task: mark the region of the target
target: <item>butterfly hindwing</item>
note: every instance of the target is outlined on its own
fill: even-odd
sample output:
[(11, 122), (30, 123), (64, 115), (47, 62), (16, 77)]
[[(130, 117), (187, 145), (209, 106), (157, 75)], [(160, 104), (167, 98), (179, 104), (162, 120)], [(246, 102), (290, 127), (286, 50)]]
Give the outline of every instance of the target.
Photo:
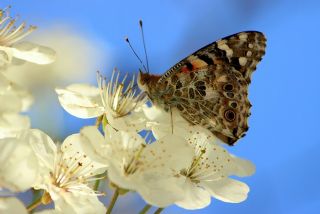
[(185, 73), (178, 73), (172, 76), (166, 81), (168, 89), (173, 89), (173, 97), (167, 102), (176, 107), (181, 112), (181, 116), (183, 117), (192, 124), (198, 124), (208, 129), (225, 142), (229, 144), (233, 144), (237, 140), (248, 130), (247, 119), (250, 113), (250, 104), (247, 97), (247, 92), (248, 88), (245, 80), (242, 76), (239, 71), (234, 70), (234, 68), (226, 64), (220, 64), (214, 67), (210, 66), (201, 68), (187, 74)]
[(265, 46), (266, 39), (261, 32), (243, 32), (229, 36), (206, 46), (192, 54), (174, 66), (160, 78), (159, 83), (162, 81), (169, 82), (169, 87), (175, 88), (174, 92), (173, 101), (183, 117), (193, 124), (199, 124), (208, 129), (226, 143), (231, 145), (244, 135), (248, 128), (247, 120), (250, 114), (250, 109), (251, 105), (247, 97), (251, 74), (255, 69), (265, 52)]

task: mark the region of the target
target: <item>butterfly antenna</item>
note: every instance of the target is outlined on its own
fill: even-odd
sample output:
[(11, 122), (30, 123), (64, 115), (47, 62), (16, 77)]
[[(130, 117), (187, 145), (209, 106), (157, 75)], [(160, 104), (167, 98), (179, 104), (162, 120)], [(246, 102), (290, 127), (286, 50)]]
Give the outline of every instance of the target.
[(144, 36), (143, 23), (141, 19), (139, 22), (139, 23), (141, 31), (142, 38), (143, 42), (144, 50), (146, 59), (147, 67), (147, 73), (149, 73), (149, 68), (148, 57), (146, 49), (145, 37)]
[(141, 59), (133, 48), (130, 42), (128, 37), (125, 37), (125, 41), (129, 44), (130, 48), (139, 61), (143, 67), (145, 71), (149, 73), (142, 61)]

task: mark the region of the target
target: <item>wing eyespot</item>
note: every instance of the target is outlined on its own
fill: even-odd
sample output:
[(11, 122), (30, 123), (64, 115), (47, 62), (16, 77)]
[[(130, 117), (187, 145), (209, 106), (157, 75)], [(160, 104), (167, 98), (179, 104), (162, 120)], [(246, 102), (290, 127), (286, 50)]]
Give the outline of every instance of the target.
[(226, 120), (230, 122), (234, 121), (236, 118), (236, 114), (233, 110), (229, 109), (230, 110), (226, 110), (224, 114)]
[(227, 92), (232, 91), (233, 91), (234, 87), (231, 83), (227, 83), (223, 85), (223, 90), (225, 91), (229, 91)]

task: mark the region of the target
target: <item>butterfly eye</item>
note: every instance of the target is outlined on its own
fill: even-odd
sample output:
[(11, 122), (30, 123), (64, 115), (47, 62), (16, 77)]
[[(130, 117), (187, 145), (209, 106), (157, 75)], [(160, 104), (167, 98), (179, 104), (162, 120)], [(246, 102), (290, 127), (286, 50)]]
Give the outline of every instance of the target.
[(226, 110), (224, 114), (225, 117), (227, 121), (231, 122), (235, 120), (236, 116), (235, 112), (232, 110)]
[(232, 84), (228, 83), (224, 85), (223, 88), (224, 91), (232, 91), (234, 87), (233, 86)]

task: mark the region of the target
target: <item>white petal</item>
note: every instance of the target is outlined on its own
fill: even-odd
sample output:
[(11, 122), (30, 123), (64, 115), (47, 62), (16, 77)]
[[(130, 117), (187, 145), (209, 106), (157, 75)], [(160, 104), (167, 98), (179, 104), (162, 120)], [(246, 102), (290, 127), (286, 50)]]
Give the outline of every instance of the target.
[(13, 49), (9, 47), (3, 46), (0, 45), (0, 60), (3, 64), (4, 65), (8, 63), (11, 63), (13, 55)]
[(2, 113), (4, 114), (0, 114), (0, 138), (8, 137), (12, 137), (17, 136), (20, 132), (29, 128), (30, 128), (30, 121), (28, 117), (14, 113)]
[(138, 184), (139, 187), (138, 191), (141, 196), (146, 202), (148, 204), (158, 207), (166, 207), (170, 205), (175, 203), (177, 201), (182, 200), (184, 196), (184, 192), (181, 188), (181, 187), (180, 183), (184, 181), (184, 180), (173, 177), (164, 179), (159, 178), (156, 180), (153, 176), (152, 180), (146, 181), (142, 184)]
[(22, 43), (15, 44), (12, 49), (12, 53), (14, 57), (27, 61), (38, 64), (49, 64), (55, 61), (56, 57), (56, 52), (50, 48), (32, 43), (28, 42), (20, 42)]
[[(106, 169), (106, 160), (105, 160), (99, 156), (95, 153), (93, 152), (101, 150), (101, 147), (96, 148), (96, 150), (93, 149), (89, 140), (81, 134), (74, 134), (72, 135), (71, 135), (66, 138), (61, 146), (61, 150), (67, 155), (71, 157), (75, 156), (78, 152), (79, 153), (86, 155), (88, 157), (84, 160), (81, 161), (89, 163), (93, 163), (95, 164), (89, 164), (93, 166), (89, 169), (93, 172), (93, 171), (97, 174), (103, 173)], [(86, 129), (86, 134), (91, 134), (90, 138), (94, 136), (91, 135), (95, 135), (95, 137), (99, 137), (101, 138), (91, 139), (97, 144), (101, 143), (100, 144), (102, 147), (104, 140), (101, 134), (100, 133), (100, 137), (97, 133), (93, 133), (93, 128), (95, 127), (89, 127), (90, 130)]]
[[(128, 143), (123, 143), (123, 147), (119, 147), (116, 143), (111, 145), (108, 174), (110, 180), (114, 183), (123, 188), (134, 190), (138, 192), (147, 202), (157, 206), (164, 207), (175, 202), (176, 200), (181, 199), (182, 191), (180, 187), (181, 177), (178, 175), (182, 169), (190, 165), (193, 157), (193, 149), (188, 145), (184, 139), (178, 136), (172, 135), (167, 136), (151, 144), (147, 144), (142, 150), (137, 137), (132, 137), (127, 133), (123, 132), (122, 141)], [(135, 169), (133, 174), (132, 172), (127, 173), (125, 172), (123, 163), (129, 163), (139, 155), (139, 160), (134, 162), (138, 165), (130, 165)]]
[(150, 145), (146, 149), (146, 158), (151, 159), (149, 160), (154, 160), (155, 158), (153, 154), (154, 153), (159, 156), (160, 160), (159, 159), (158, 164), (165, 163), (165, 168), (171, 172), (174, 168), (179, 170), (185, 168), (191, 164), (193, 157), (194, 153), (193, 148), (189, 145), (185, 139), (179, 136), (175, 135), (167, 135), (163, 137)]
[(192, 125), (182, 117), (180, 113), (177, 109), (173, 109), (171, 115), (171, 112), (166, 112), (162, 109), (158, 107), (154, 106), (150, 107), (144, 106), (143, 111), (145, 115), (149, 122), (147, 122), (147, 129), (151, 129), (156, 139), (159, 139), (164, 136), (170, 134), (178, 135), (187, 139), (189, 135), (199, 132), (205, 133), (208, 136), (210, 136), (212, 142), (217, 141), (217, 138), (208, 130), (198, 125)]
[(1, 103), (4, 103), (0, 105), (0, 113), (6, 112), (10, 112), (13, 113), (13, 112), (17, 113), (21, 111), (22, 109), (21, 100), (17, 97), (11, 94), (0, 94), (0, 101), (6, 101)]
[(61, 89), (57, 88), (56, 90), (60, 103), (65, 110), (69, 113), (77, 117), (82, 118), (92, 118), (100, 116), (104, 113), (104, 108), (101, 102), (100, 92), (98, 88), (85, 84), (72, 84), (65, 89)]
[(249, 191), (249, 187), (244, 183), (233, 179), (227, 178), (226, 179), (216, 180), (218, 181), (213, 181), (201, 182), (202, 185), (209, 191), (212, 196), (224, 202), (237, 203), (244, 201), (247, 197), (247, 195)]
[(82, 149), (91, 159), (102, 164), (106, 164), (107, 149), (105, 140), (103, 136), (97, 128), (96, 126), (87, 126), (83, 128), (82, 128), (79, 135), (80, 139), (79, 141), (82, 147)]
[(62, 213), (54, 209), (45, 209), (47, 210), (43, 210), (36, 212), (33, 213), (35, 214), (60, 214)]
[(138, 132), (146, 128), (146, 121), (143, 113), (141, 112), (131, 112), (131, 114), (125, 116), (119, 117), (114, 117), (111, 115), (107, 113), (109, 112), (107, 109), (106, 114), (106, 116), (109, 124), (114, 128), (118, 130), (130, 132)]
[(64, 213), (77, 214), (85, 214), (92, 213), (103, 214), (106, 212), (106, 208), (104, 206), (99, 200), (96, 196), (82, 195), (66, 192), (68, 193), (64, 194), (62, 198), (56, 201), (55, 202), (55, 209)]
[(31, 94), (18, 85), (14, 83), (8, 79), (2, 74), (0, 72), (0, 100), (6, 101), (0, 105), (0, 113), (3, 112), (15, 112), (26, 111), (32, 103), (33, 102), (33, 98)]
[(180, 207), (191, 210), (204, 208), (205, 207), (209, 205), (211, 201), (211, 197), (209, 193), (201, 187), (200, 187), (193, 183), (188, 180), (186, 180), (185, 184), (181, 187), (184, 191), (184, 199), (177, 202), (175, 204)]
[(9, 198), (0, 198), (0, 213), (6, 214), (4, 213), (10, 213), (15, 214), (13, 213), (22, 214), (26, 214), (28, 213), (27, 210), (22, 202), (16, 198), (12, 197), (7, 197)]
[(47, 169), (52, 170), (52, 169), (54, 165), (54, 157), (57, 152), (57, 148), (55, 144), (49, 136), (40, 130), (36, 129), (32, 129), (26, 133), (21, 137), (30, 144), (36, 156)]
[(241, 177), (250, 176), (254, 174), (255, 172), (255, 166), (251, 161), (239, 158), (233, 155), (231, 155), (233, 160), (232, 160), (235, 164), (235, 172), (233, 174), (238, 176)]
[(34, 154), (32, 149), (28, 143), (24, 139), (10, 138), (0, 139), (0, 182), (2, 186), (16, 192), (17, 191), (24, 191), (30, 188), (35, 183), (38, 173), (38, 161)]

